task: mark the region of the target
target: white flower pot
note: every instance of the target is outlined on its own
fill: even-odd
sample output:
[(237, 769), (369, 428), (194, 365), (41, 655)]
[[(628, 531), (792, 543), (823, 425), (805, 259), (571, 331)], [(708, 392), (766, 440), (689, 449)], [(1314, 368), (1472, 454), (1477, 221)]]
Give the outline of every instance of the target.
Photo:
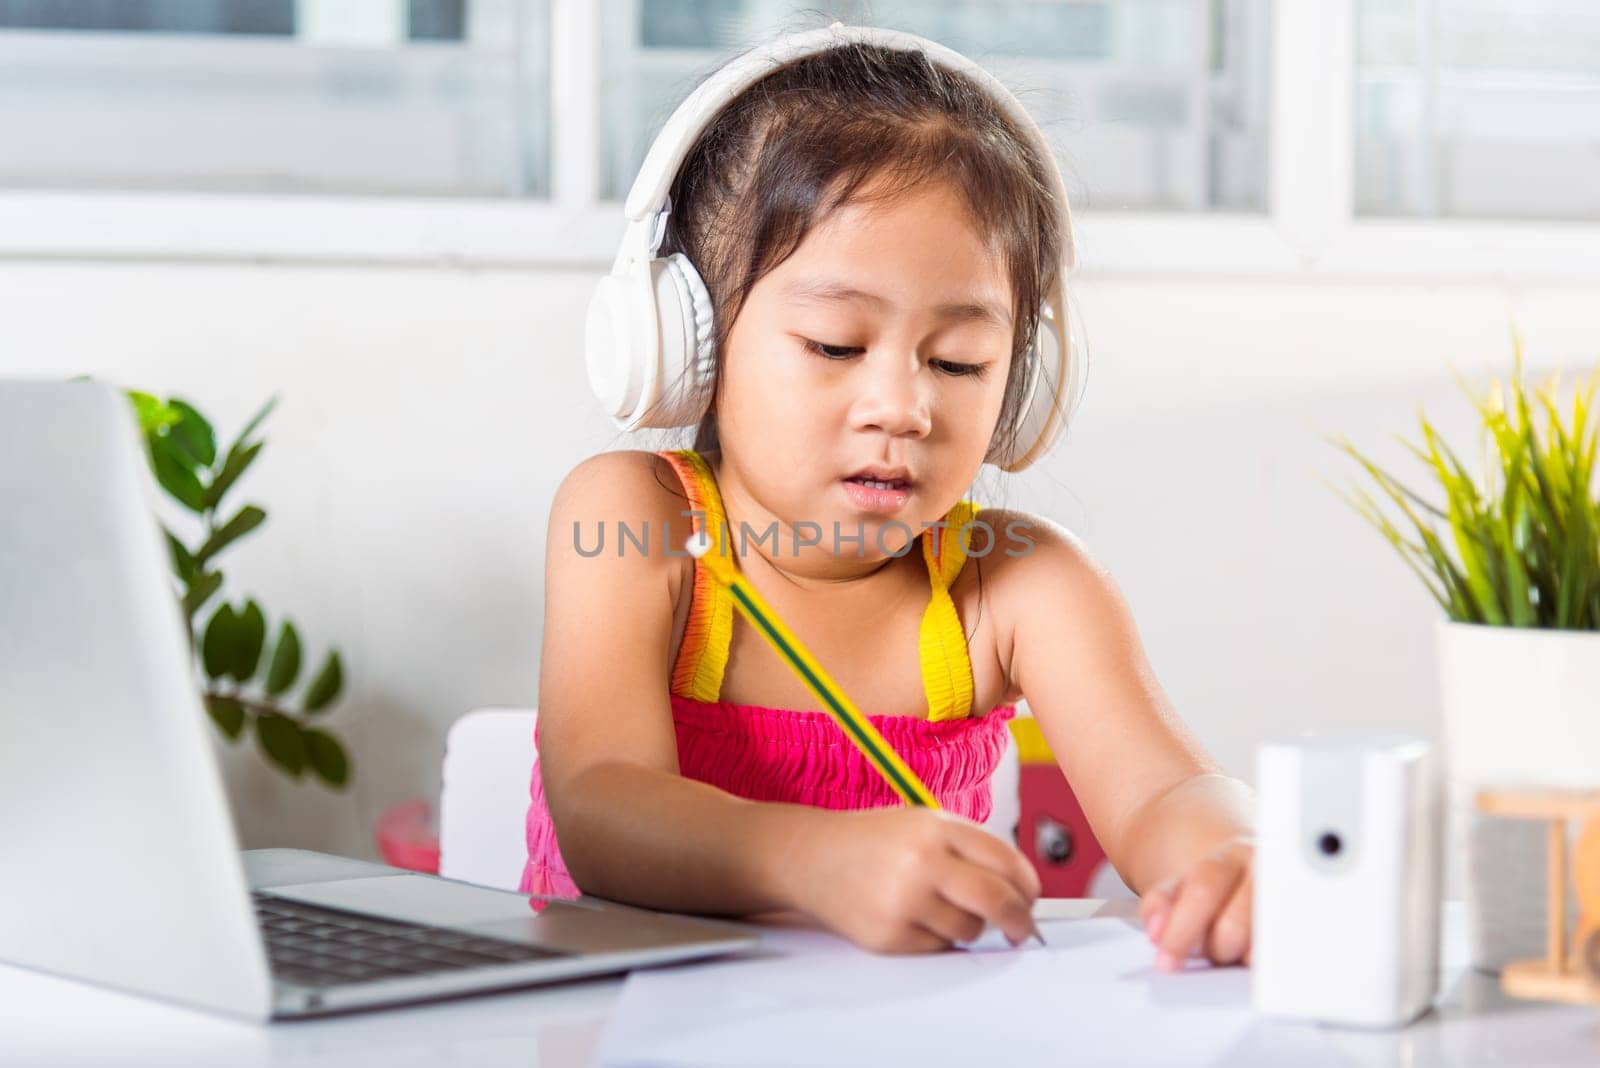
[(1451, 864), (1464, 876), (1473, 966), (1495, 972), (1512, 960), (1542, 957), (1545, 949), (1545, 827), (1537, 822), (1483, 818), (1472, 805), (1476, 791), (1487, 787), (1600, 789), (1600, 632), (1543, 630), (1444, 622), (1438, 625), (1437, 638), (1448, 781)]

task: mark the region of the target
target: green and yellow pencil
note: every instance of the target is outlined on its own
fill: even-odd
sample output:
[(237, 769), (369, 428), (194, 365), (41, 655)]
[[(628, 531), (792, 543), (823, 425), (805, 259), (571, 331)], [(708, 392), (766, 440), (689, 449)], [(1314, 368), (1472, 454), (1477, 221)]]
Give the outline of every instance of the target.
[(687, 550), (705, 565), (717, 581), (730, 589), (736, 606), (792, 668), (891, 787), (908, 804), (936, 809), (941, 808), (936, 798), (830, 676), (725, 555), (711, 551), (711, 540), (703, 531), (689, 538)]
[[(937, 809), (942, 808), (935, 797), (831, 677), (724, 554), (713, 552), (710, 537), (703, 531), (689, 538), (686, 549), (708, 568), (714, 579), (731, 590), (736, 606), (807, 685), (848, 736), (891, 787), (907, 804)], [(1045, 941), (1035, 925), (1031, 935), (1043, 945)]]

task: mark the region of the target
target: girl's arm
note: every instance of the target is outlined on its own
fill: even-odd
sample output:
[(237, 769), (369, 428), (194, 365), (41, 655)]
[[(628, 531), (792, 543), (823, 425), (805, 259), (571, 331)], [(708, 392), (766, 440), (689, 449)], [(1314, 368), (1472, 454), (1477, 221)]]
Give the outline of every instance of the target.
[[(675, 585), (689, 574), (683, 559), (662, 552), (663, 523), (677, 552), (690, 532), (682, 497), (665, 488), (677, 482), (666, 463), (649, 453), (605, 453), (581, 464), (563, 483), (552, 507), (545, 578), (546, 609), (539, 695), (540, 773), (564, 860), (575, 882), (587, 893), (661, 909), (731, 915), (798, 909), (870, 948), (890, 951), (935, 949), (975, 936), (991, 921), (1019, 941), (1031, 930), (1031, 903), (1038, 893), (1038, 879), (1023, 857), (970, 822), (905, 808), (846, 813), (745, 800), (680, 775), (668, 686)], [(648, 520), (650, 552), (617, 552), (617, 523), (628, 522), (636, 535)], [(604, 552), (586, 557), (595, 545), (601, 520), (608, 528)]]
[[(732, 914), (782, 907), (788, 903), (770, 857), (795, 832), (795, 814), (773, 806), (757, 806), (680, 776), (667, 681), (676, 583), (684, 572), (683, 559), (667, 556), (663, 545), (688, 538), (687, 502), (667, 489), (677, 480), (665, 463), (646, 453), (605, 453), (581, 463), (560, 486), (551, 510), (545, 572), (545, 611), (539, 687), (540, 773), (564, 860), (575, 882), (592, 894), (669, 909)], [(622, 524), (647, 542), (647, 552), (619, 541)]]
[(1237, 961), (1249, 953), (1251, 790), (1221, 773), (1173, 710), (1148, 663), (1128, 608), (1111, 579), (1067, 532), (1040, 519), (1012, 514), (1028, 523), (1031, 549), (996, 566), (996, 596), (1006, 598), (1010, 620), (1009, 677), (1025, 696), (1107, 856), (1131, 888), (1143, 896), (1143, 913), (1169, 967), (1197, 948), (1218, 961)]

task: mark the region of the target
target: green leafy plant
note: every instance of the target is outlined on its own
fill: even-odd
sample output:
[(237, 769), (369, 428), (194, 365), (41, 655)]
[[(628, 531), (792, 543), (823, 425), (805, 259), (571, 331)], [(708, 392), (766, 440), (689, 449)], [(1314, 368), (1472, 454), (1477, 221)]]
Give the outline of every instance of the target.
[(219, 450), (212, 424), (192, 405), (176, 397), (163, 401), (149, 394), (126, 391), (137, 414), (153, 473), (164, 491), (198, 519), (204, 530), (199, 544), (192, 548), (168, 528), (163, 527), (191, 645), (208, 680), (201, 696), (212, 720), (228, 741), (237, 743), (252, 729), (265, 758), (295, 780), (309, 771), (330, 787), (343, 788), (349, 780), (350, 762), (345, 746), (334, 733), (316, 724), (341, 694), (344, 670), (337, 649), (331, 650), (301, 693), (297, 710), (285, 703), (301, 674), (303, 654), (299, 632), (286, 616), (267, 656), (268, 619), (259, 604), (249, 597), (236, 606), (223, 598), (210, 613), (203, 630), (197, 630), (196, 619), (224, 584), (217, 556), (266, 522), (267, 512), (256, 504), (244, 504), (224, 519), (227, 496), (260, 453), (266, 441), (252, 438), (277, 402), (271, 399), (249, 422), (225, 450)]
[[(1342, 437), (1331, 441), (1359, 464), (1376, 486), (1377, 495), (1362, 488), (1341, 496), (1380, 532), (1454, 621), (1519, 627), (1600, 630), (1600, 502), (1592, 492), (1597, 433), (1590, 425), (1600, 367), (1575, 389), (1565, 417), (1560, 375), (1532, 393), (1525, 388), (1521, 339), (1514, 339), (1515, 369), (1507, 390), (1497, 379), (1482, 395), (1456, 377), (1475, 407), (1482, 427), (1483, 476), (1476, 481), (1420, 410), (1421, 442), (1400, 441), (1419, 459), (1442, 494), (1442, 504), (1434, 504), (1387, 473)], [(1393, 520), (1378, 503), (1381, 496), (1402, 518)]]

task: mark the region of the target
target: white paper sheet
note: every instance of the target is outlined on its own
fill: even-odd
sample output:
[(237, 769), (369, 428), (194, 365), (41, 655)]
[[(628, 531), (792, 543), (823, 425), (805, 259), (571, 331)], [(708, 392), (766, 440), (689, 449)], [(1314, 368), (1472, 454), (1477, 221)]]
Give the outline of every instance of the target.
[(601, 1062), (614, 1065), (833, 1065), (1118, 1064), (1211, 1064), (1225, 1061), (1252, 1027), (1248, 971), (1239, 968), (1211, 969), (1197, 963), (1181, 974), (1161, 974), (1154, 969), (1154, 951), (1139, 926), (1125, 919), (1100, 918), (1040, 923), (1049, 946), (1011, 949), (993, 932), (967, 950), (931, 955), (890, 957), (864, 953), (833, 937), (815, 932), (777, 931), (764, 940), (765, 957), (638, 972), (628, 980), (601, 1048)]

